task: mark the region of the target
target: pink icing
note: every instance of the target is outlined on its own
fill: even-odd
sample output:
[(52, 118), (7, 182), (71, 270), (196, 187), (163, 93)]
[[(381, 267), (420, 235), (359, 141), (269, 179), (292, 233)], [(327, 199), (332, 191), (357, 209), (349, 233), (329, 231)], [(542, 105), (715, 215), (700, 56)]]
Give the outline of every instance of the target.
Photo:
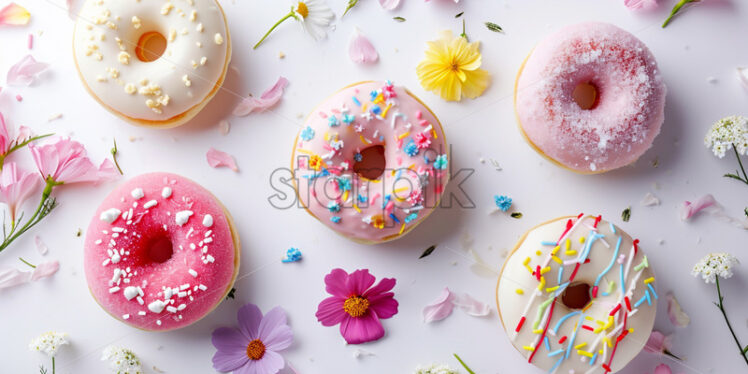
[[(88, 228), (85, 244), (84, 265), (88, 285), (94, 297), (103, 308), (117, 319), (138, 328), (150, 330), (172, 330), (192, 324), (210, 312), (225, 296), (231, 286), (238, 263), (229, 222), (222, 206), (211, 193), (188, 179), (170, 173), (151, 173), (138, 176), (124, 183), (109, 194), (97, 210)], [(172, 242), (173, 256), (164, 262), (154, 262), (148, 254), (150, 248), (161, 237)]]
[[(585, 23), (567, 27), (543, 40), (530, 55), (518, 80), (516, 103), (517, 114), (523, 130), (531, 142), (545, 154), (568, 168), (582, 172), (600, 172), (624, 166), (636, 160), (650, 147), (663, 122), (666, 90), (654, 57), (647, 47), (633, 35), (613, 25), (601, 23)], [(598, 89), (598, 104), (593, 109), (583, 110), (572, 98), (572, 93), (577, 84), (591, 82)]]
[[(442, 128), (435, 116), (422, 104), (402, 87), (394, 86), (388, 82), (365, 82), (345, 88), (322, 103), (308, 118), (298, 137), (293, 156), (299, 198), (312, 214), (327, 226), (347, 237), (364, 242), (379, 242), (393, 239), (407, 232), (423, 220), (437, 205), (448, 179), (448, 153)], [(379, 145), (384, 146), (385, 172), (374, 181), (369, 181), (353, 170), (357, 155), (367, 148)]]

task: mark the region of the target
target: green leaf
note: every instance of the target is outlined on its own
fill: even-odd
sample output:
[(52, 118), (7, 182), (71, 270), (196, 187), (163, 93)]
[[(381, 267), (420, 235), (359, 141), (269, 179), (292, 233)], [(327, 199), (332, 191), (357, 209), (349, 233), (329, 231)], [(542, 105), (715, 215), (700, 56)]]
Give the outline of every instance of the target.
[(358, 0), (349, 0), (346, 8), (341, 18), (345, 16), (350, 9), (357, 5)]
[(518, 219), (519, 219), (523, 217), (523, 214), (520, 212), (514, 212), (509, 215), (513, 218)]
[(488, 29), (488, 30), (499, 33), (503, 33), (504, 31), (499, 25), (491, 22), (485, 22), (485, 24)]
[(742, 349), (742, 353), (745, 354), (748, 352), (748, 345), (747, 345)]
[(747, 207), (745, 208), (744, 209), (744, 213), (748, 218), (748, 207)]
[(631, 208), (630, 206), (623, 210), (621, 217), (622, 215), (622, 220), (627, 223), (630, 219), (631, 215)]
[(455, 18), (457, 18), (461, 17), (464, 13), (465, 12), (461, 12), (457, 14), (456, 13)]
[(398, 16), (394, 17), (393, 16), (393, 20), (394, 20), (398, 22), (405, 22), (406, 20), (405, 18)]
[(432, 254), (436, 247), (436, 245), (432, 245), (425, 250), (423, 252), (419, 257), (419, 259), (425, 258), (426, 257)]
[(226, 300), (230, 299), (228, 298), (235, 299), (235, 293), (236, 289), (232, 287), (232, 288), (229, 292), (226, 297)]

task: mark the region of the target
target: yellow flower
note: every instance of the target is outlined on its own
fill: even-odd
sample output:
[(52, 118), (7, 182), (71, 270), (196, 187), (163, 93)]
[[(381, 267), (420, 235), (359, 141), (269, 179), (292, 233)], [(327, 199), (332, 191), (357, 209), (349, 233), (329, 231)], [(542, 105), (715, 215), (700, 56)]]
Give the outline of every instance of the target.
[(490, 79), (489, 73), (481, 68), (482, 58), (479, 48), (479, 42), (469, 43), (463, 36), (454, 37), (451, 31), (443, 31), (440, 38), (435, 41), (428, 42), (428, 48), (425, 52), (425, 58), (417, 67), (417, 74), (423, 88), (436, 93), (447, 101), (460, 101), (463, 95), (469, 98), (475, 98), (481, 95), (487, 87)]

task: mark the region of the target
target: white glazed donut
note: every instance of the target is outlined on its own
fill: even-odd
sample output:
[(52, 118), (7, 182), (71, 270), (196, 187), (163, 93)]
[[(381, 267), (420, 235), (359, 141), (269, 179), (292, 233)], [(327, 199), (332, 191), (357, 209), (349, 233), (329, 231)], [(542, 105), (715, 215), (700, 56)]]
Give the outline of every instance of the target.
[(528, 362), (549, 373), (605, 374), (619, 371), (639, 353), (647, 341), (654, 325), (658, 299), (653, 272), (645, 255), (635, 240), (621, 229), (597, 217), (580, 215), (576, 217), (563, 217), (540, 225), (527, 232), (520, 240), (503, 267), (497, 287), (497, 301), (500, 318), (515, 348), (520, 351)]
[(91, 95), (107, 109), (130, 123), (156, 127), (172, 127), (180, 125), (192, 118), (210, 101), (224, 82), (231, 55), (230, 36), (224, 13), (216, 0), (87, 0), (82, 7), (76, 24), (73, 43), (75, 62), (84, 85)]

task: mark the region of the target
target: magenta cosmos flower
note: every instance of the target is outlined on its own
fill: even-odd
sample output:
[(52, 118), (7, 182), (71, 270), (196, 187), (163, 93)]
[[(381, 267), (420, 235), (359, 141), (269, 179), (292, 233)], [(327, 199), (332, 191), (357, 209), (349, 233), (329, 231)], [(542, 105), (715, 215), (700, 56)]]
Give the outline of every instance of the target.
[(396, 280), (392, 278), (384, 278), (374, 287), (375, 277), (369, 273), (368, 269), (357, 270), (350, 274), (341, 269), (335, 269), (325, 276), (326, 291), (333, 296), (324, 300), (319, 304), (316, 317), (324, 326), (332, 326), (340, 324), (340, 332), (348, 344), (358, 344), (377, 340), (384, 336), (385, 332), (380, 320), (390, 318), (398, 313), (398, 303), (394, 298), (394, 293), (389, 291), (396, 285)]
[(249, 303), (239, 309), (237, 313), (238, 328), (221, 327), (212, 332), (212, 342), (217, 350), (212, 360), (214, 368), (221, 372), (233, 372), (237, 374), (275, 374), (285, 366), (285, 360), (278, 352), (289, 347), (293, 341), (293, 333), (287, 323), (285, 311), (279, 307), (275, 307), (264, 316), (256, 305)]

